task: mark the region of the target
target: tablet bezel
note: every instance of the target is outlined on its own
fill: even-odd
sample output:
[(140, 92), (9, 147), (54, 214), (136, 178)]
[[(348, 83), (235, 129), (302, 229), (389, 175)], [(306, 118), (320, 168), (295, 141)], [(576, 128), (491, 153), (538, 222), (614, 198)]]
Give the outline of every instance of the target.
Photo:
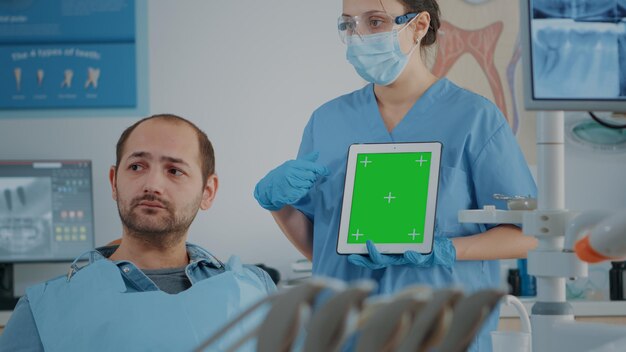
[(365, 243), (353, 244), (347, 243), (350, 217), (356, 171), (356, 164), (359, 154), (386, 153), (414, 153), (431, 152), (429, 182), (424, 230), (424, 242), (419, 244), (403, 243), (381, 243), (376, 245), (378, 252), (386, 254), (400, 254), (410, 250), (425, 254), (431, 253), (433, 244), (440, 170), (442, 146), (441, 142), (412, 142), (410, 143), (385, 143), (363, 144), (353, 144), (349, 147), (343, 196), (337, 244), (337, 253), (341, 255), (356, 254), (368, 254)]

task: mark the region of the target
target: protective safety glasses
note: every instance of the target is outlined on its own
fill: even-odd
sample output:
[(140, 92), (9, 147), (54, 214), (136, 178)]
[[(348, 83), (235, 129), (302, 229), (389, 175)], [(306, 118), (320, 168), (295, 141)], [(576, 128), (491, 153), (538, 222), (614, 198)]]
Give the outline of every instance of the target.
[(400, 16), (394, 17), (383, 11), (370, 11), (357, 16), (351, 16), (343, 15), (338, 18), (338, 30), (340, 38), (345, 45), (348, 41), (348, 37), (355, 35), (360, 36), (389, 32), (393, 30), (395, 26), (405, 24), (418, 15), (418, 13), (408, 13)]

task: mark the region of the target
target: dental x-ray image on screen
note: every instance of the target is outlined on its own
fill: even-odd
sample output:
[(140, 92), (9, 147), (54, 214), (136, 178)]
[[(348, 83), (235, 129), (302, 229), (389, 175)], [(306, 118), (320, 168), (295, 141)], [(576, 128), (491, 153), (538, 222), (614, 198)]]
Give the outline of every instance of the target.
[(48, 248), (51, 237), (52, 220), (51, 197), (51, 179), (44, 177), (24, 177), (20, 178), (10, 177), (1, 177), (0, 182), (2, 194), (0, 196), (0, 254), (20, 254), (35, 253), (39, 251), (44, 251)]
[(532, 67), (532, 96), (534, 100), (549, 99), (576, 100), (608, 100), (626, 102), (626, 0), (530, 0), (530, 35)]
[(0, 263), (51, 261), (70, 261), (82, 253), (94, 247), (94, 236), (91, 167), (91, 161), (73, 160), (49, 161), (0, 161)]

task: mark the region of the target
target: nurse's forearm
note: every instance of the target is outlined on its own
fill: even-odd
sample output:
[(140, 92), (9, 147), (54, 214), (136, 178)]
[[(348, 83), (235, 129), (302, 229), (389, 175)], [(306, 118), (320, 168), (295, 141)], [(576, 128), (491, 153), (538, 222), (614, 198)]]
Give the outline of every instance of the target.
[(291, 206), (286, 206), (277, 211), (272, 211), (271, 213), (279, 227), (289, 240), (307, 259), (312, 260), (312, 250), (313, 246), (312, 242), (313, 234), (313, 227), (311, 221), (302, 213), (293, 207)]
[(485, 232), (470, 236), (453, 238), (452, 241), (455, 247), (457, 260), (483, 260), (504, 259), (525, 258), (528, 252), (537, 246), (537, 241), (534, 237), (523, 235), (521, 229), (512, 225), (500, 225)]

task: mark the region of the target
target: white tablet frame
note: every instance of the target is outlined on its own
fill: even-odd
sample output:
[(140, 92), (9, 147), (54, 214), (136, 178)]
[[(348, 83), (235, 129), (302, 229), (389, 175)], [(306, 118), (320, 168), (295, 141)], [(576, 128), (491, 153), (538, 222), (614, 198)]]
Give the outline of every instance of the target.
[(441, 159), (442, 144), (438, 142), (414, 142), (410, 143), (386, 143), (364, 144), (353, 144), (349, 147), (343, 196), (337, 245), (337, 253), (342, 255), (351, 254), (368, 254), (365, 243), (353, 244), (348, 243), (350, 216), (358, 154), (383, 153), (431, 152), (429, 183), (427, 198), (426, 215), (424, 230), (424, 242), (419, 244), (403, 243), (394, 244), (390, 243), (375, 244), (379, 253), (392, 254), (400, 254), (410, 250), (425, 254), (431, 253), (434, 236), (434, 231)]

